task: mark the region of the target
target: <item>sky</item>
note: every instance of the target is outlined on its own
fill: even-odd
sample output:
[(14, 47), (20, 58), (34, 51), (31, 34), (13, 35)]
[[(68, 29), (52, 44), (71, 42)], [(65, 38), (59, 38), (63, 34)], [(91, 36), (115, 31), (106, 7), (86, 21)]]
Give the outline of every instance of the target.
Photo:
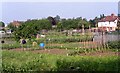
[(13, 1), (10, 2), (6, 0), (2, 1), (4, 2), (0, 2), (0, 13), (1, 11), (0, 16), (3, 16), (1, 17), (0, 18), (0, 20), (7, 24), (13, 21), (14, 20), (22, 21), (26, 21), (28, 19), (35, 19), (48, 18), (46, 17), (51, 16), (56, 17), (54, 16), (58, 15), (62, 18), (67, 18), (80, 17), (87, 18), (88, 20), (100, 15), (100, 14), (111, 15), (109, 14), (114, 13), (116, 16), (118, 13), (118, 2), (117, 0), (113, 2), (112, 2), (113, 0), (106, 2), (102, 1), (104, 2), (98, 2), (100, 1), (96, 2), (95, 1), (91, 2), (88, 2), (85, 0), (87, 2), (78, 2), (75, 0), (73, 1), (75, 2), (68, 2), (70, 1), (66, 2), (62, 1), (61, 2), (57, 1), (59, 2), (52, 1), (54, 2), (46, 2), (48, 1), (44, 2), (44, 1), (39, 2), (35, 1), (34, 2), (28, 1), (19, 1), (21, 2)]
[(0, 2), (118, 2), (120, 0), (0, 0)]

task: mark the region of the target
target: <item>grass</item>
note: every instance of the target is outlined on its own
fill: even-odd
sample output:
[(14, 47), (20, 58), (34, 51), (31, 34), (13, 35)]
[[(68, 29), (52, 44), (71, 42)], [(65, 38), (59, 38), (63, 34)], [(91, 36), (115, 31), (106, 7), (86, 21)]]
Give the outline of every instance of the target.
[(23, 72), (28, 71), (103, 71), (108, 72), (106, 71), (111, 71), (118, 72), (116, 71), (120, 70), (120, 58), (117, 56), (105, 56), (99, 57), (93, 56), (95, 57), (91, 56), (64, 56), (56, 55), (44, 54), (40, 54), (29, 52), (24, 52), (26, 51), (22, 52), (8, 51), (3, 50), (5, 51), (2, 52), (2, 67), (3, 71), (19, 71)]
[[(61, 33), (57, 33), (53, 32), (47, 35), (46, 38), (41, 38), (37, 40), (33, 40), (31, 43), (31, 41), (27, 43), (27, 44), (22, 47), (25, 47), (35, 49), (39, 49), (39, 44), (40, 42), (44, 42), (45, 44), (45, 48), (50, 49), (67, 49), (71, 51), (68, 56), (62, 55), (64, 56), (57, 55), (45, 54), (41, 54), (35, 53), (28, 51), (24, 51), (20, 52), (4, 50), (2, 53), (2, 70), (5, 71), (19, 71), (23, 72), (28, 71), (103, 71), (107, 72), (108, 71), (112, 71), (117, 72), (120, 68), (120, 60), (119, 56), (105, 56), (100, 57), (94, 56), (76, 56), (79, 55), (81, 53), (86, 53), (96, 51), (105, 50), (112, 50), (111, 48), (115, 49), (114, 51), (118, 50), (112, 47), (116, 47), (116, 42), (115, 44), (109, 43), (107, 49), (105, 48), (101, 48), (101, 46), (99, 46), (96, 48), (90, 48), (95, 45), (95, 44), (88, 42), (90, 39), (90, 42), (92, 37), (88, 35), (82, 36), (83, 35), (75, 36), (65, 36), (65, 35)], [(22, 46), (18, 43), (20, 42), (17, 42), (13, 44), (2, 44), (2, 49), (10, 49), (19, 48)], [(36, 47), (32, 47), (32, 43), (33, 41), (37, 41), (38, 45)], [(46, 39), (50, 39), (50, 41), (46, 42)], [(119, 47), (119, 45), (117, 42), (117, 47)], [(87, 46), (89, 47), (87, 48), (83, 48)], [(87, 43), (83, 42), (86, 41), (87, 41)], [(110, 49), (109, 48), (109, 46), (111, 46)], [(60, 35), (62, 36), (59, 36)]]
[[(56, 43), (50, 43), (46, 44), (46, 47), (49, 48), (54, 47), (62, 49), (67, 49), (65, 48), (69, 49), (73, 49), (86, 48), (90, 48), (94, 47), (95, 48), (100, 47), (100, 43), (98, 46), (98, 43), (86, 42), (72, 42), (68, 43), (60, 43), (62, 44), (58, 43), (54, 44)], [(96, 45), (93, 45), (94, 44)]]
[(6, 43), (2, 44), (2, 47), (0, 48), (5, 49), (9, 49), (22, 48), (29, 48), (33, 46), (29, 43), (28, 43), (24, 45), (23, 45), (18, 42), (11, 44), (4, 44)]
[(47, 33), (46, 37), (44, 38), (37, 39), (34, 41), (37, 41), (37, 43), (43, 42), (52, 43), (64, 43), (77, 42), (88, 41), (92, 41), (93, 35), (89, 34), (81, 35), (78, 36), (78, 34), (76, 35), (70, 36), (66, 36), (65, 34), (58, 32), (52, 32), (54, 31)]

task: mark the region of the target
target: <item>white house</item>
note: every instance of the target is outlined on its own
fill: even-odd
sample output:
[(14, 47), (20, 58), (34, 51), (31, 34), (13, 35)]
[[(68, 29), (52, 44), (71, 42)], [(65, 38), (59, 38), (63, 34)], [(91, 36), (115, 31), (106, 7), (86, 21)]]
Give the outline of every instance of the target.
[(117, 22), (118, 24), (119, 17), (114, 15), (115, 14), (111, 14), (111, 16), (106, 16), (100, 20), (98, 22), (98, 29), (102, 31), (115, 31), (117, 27)]

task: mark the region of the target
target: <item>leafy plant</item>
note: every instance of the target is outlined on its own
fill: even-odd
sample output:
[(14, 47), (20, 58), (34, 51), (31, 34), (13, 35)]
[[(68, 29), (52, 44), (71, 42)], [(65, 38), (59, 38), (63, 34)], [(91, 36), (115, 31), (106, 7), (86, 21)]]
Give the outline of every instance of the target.
[(22, 52), (8, 51), (3, 50), (5, 51), (2, 52), (2, 71), (4, 71), (5, 73), (5, 71), (9, 72), (14, 71), (26, 72), (31, 71), (106, 71), (104, 72), (111, 71), (118, 72), (120, 68), (119, 66), (120, 60), (120, 58), (117, 56), (107, 56), (103, 57), (89, 56), (65, 56), (55, 55), (45, 54), (41, 54), (29, 52), (24, 52), (26, 51)]
[(112, 42), (108, 42), (108, 47), (111, 49), (120, 49), (120, 41), (110, 41)]

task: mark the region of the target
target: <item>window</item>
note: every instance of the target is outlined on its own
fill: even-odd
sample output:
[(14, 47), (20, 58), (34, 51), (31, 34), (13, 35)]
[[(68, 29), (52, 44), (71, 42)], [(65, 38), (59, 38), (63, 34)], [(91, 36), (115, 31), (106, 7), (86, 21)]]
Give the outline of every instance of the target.
[(112, 27), (110, 27), (110, 30), (112, 30)]

